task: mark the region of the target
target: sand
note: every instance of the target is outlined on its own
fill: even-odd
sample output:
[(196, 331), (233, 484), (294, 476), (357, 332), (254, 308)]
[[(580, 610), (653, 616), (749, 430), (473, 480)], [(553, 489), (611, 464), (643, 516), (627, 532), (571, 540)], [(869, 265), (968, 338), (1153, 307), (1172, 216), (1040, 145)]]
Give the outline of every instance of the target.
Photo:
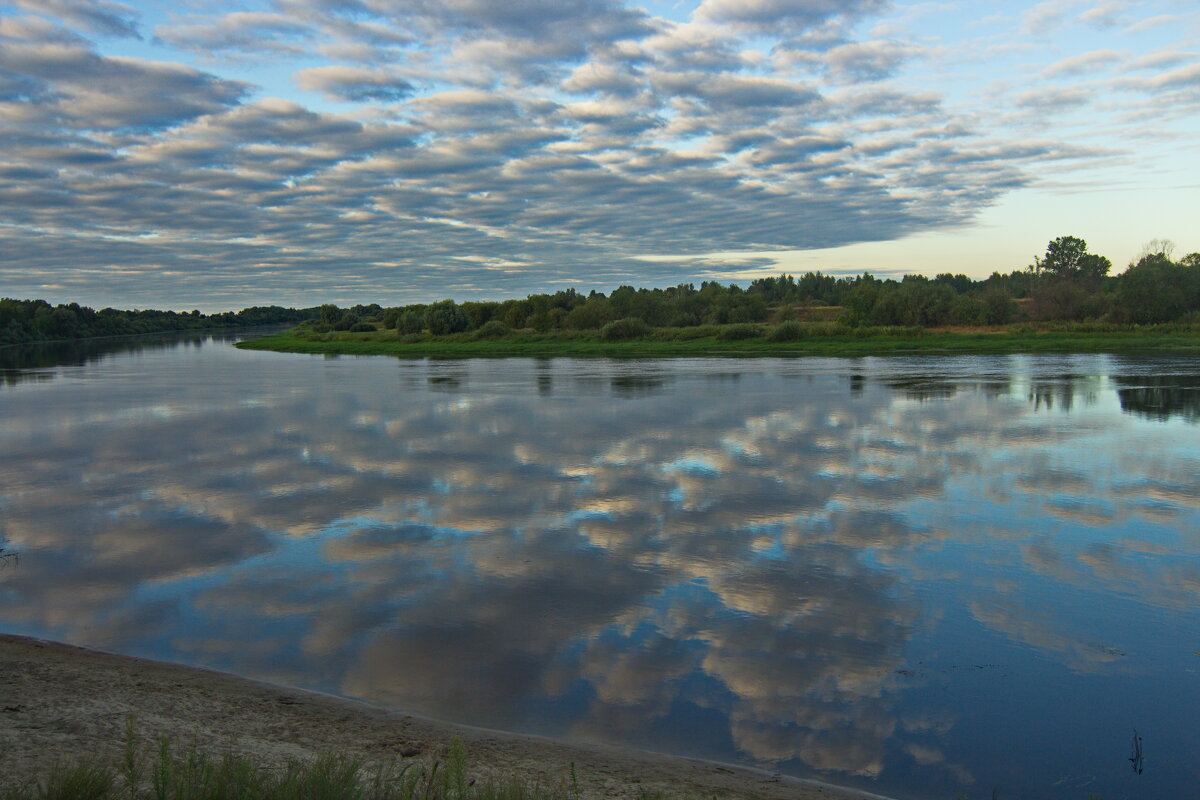
[(40, 775), (52, 763), (74, 761), (83, 756), (117, 759), (122, 750), (127, 717), (135, 714), (137, 735), (142, 752), (150, 752), (158, 738), (168, 735), (177, 748), (196, 747), (213, 753), (238, 752), (273, 766), (333, 751), (354, 755), (372, 762), (443, 758), (454, 736), (466, 743), (472, 775), (484, 778), (504, 772), (555, 785), (562, 785), (574, 764), (582, 795), (587, 798), (633, 797), (660, 791), (669, 797), (786, 798), (793, 800), (881, 800), (874, 795), (746, 768), (596, 744), (571, 742), (449, 724), (323, 694), (262, 683), (226, 673), (100, 652), (42, 640), (0, 634), (0, 759), (4, 783)]

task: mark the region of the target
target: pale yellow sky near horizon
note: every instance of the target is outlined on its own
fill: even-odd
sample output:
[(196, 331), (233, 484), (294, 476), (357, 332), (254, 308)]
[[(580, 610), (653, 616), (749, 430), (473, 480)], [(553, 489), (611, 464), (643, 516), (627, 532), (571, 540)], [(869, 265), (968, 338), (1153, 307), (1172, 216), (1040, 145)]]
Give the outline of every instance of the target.
[[(1112, 275), (1124, 271), (1150, 241), (1166, 239), (1174, 243), (1176, 257), (1200, 250), (1200, 241), (1195, 240), (1195, 212), (1200, 206), (1200, 187), (1180, 187), (1165, 189), (1117, 189), (1076, 192), (1037, 187), (1015, 190), (981, 213), (975, 223), (955, 229), (919, 233), (896, 241), (867, 242), (834, 248), (811, 250), (712, 253), (709, 258), (716, 262), (772, 258), (774, 266), (727, 270), (726, 280), (744, 280), (784, 272), (795, 275), (817, 271), (836, 274), (869, 272), (889, 277), (904, 274), (964, 274), (979, 280), (995, 272), (1008, 273), (1029, 266), (1035, 257), (1044, 253), (1046, 244), (1058, 236), (1076, 236), (1088, 242), (1089, 250), (1112, 260)], [(694, 256), (644, 256), (647, 261), (693, 260)], [(1029, 220), (1045, 220), (1033, 227)]]

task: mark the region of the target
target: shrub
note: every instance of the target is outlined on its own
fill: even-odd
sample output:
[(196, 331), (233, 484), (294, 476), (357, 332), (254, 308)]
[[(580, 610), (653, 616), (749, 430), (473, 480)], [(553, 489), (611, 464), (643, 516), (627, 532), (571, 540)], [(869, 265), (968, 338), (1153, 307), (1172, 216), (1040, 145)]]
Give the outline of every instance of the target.
[(608, 323), (601, 328), (601, 339), (610, 341), (641, 338), (650, 334), (653, 329), (643, 320), (636, 317), (630, 317)]
[(348, 331), (355, 325), (359, 323), (359, 318), (354, 314), (350, 312), (346, 312), (333, 326), (333, 330), (338, 331)]
[(748, 323), (738, 323), (724, 326), (717, 332), (717, 340), (728, 341), (741, 340), (760, 337), (763, 332), (762, 326)]
[(424, 318), (423, 314), (415, 310), (407, 310), (398, 317), (396, 326), (398, 333), (403, 335), (408, 334), (420, 334), (424, 328)]
[(664, 330), (667, 334), (664, 338), (672, 340), (685, 341), (711, 337), (716, 336), (717, 328), (714, 326), (707, 326), (698, 325), (679, 328), (669, 328)]
[(782, 323), (771, 329), (767, 336), (768, 341), (779, 342), (796, 341), (805, 337), (807, 332), (804, 326), (799, 322), (794, 320), (790, 320)]
[(837, 322), (831, 323), (820, 323), (812, 324), (807, 331), (810, 336), (831, 337), (838, 337), (847, 335), (853, 329), (845, 325)]
[(497, 338), (507, 336), (512, 333), (512, 329), (502, 321), (494, 319), (483, 324), (475, 333), (475, 338)]
[(353, 333), (368, 332), (373, 332), (377, 330), (376, 325), (364, 321), (356, 323), (349, 328), (349, 332)]

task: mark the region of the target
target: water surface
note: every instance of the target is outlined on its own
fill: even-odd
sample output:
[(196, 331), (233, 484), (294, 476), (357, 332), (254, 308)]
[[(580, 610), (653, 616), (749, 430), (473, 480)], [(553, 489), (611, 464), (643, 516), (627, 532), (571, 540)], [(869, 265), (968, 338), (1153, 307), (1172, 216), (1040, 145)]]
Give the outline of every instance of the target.
[[(453, 361), (335, 358), (240, 351), (204, 335), (79, 351), (0, 351), (0, 545), (21, 555), (0, 571), (0, 630), (226, 670), (478, 725), (611, 742), (762, 766), (904, 797), (1113, 798), (1190, 796), (1200, 783), (1200, 427), (1200, 358), (1033, 356), (634, 361), (513, 359)], [(1144, 738), (1145, 770), (1136, 775), (1129, 760), (1133, 729)]]

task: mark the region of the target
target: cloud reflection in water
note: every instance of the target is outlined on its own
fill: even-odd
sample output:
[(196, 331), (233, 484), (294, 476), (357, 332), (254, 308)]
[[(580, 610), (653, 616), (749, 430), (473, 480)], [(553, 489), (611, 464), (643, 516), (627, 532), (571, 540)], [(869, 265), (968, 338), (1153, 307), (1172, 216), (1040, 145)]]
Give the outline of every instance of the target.
[[(915, 710), (908, 697), (933, 697), (926, 661), (951, 668), (957, 656), (936, 652), (943, 618), (961, 618), (1078, 673), (1123, 674), (1132, 669), (1113, 646), (1079, 630), (1067, 611), (1022, 603), (1015, 595), (1035, 582), (1090, 593), (1098, 582), (1159, 607), (1193, 605), (1200, 594), (1196, 570), (1166, 553), (1200, 554), (1193, 532), (1200, 493), (1196, 458), (1152, 450), (1165, 437), (1195, 437), (1195, 429), (1139, 428), (1134, 448), (1111, 431), (1125, 421), (1098, 373), (1108, 363), (1095, 358), (1030, 377), (1019, 361), (975, 360), (966, 379), (930, 378), (897, 362), (856, 381), (846, 362), (396, 362), (216, 355), (195, 350), (186, 383), (170, 392), (152, 374), (96, 382), (92, 399), (42, 384), (3, 396), (10, 419), (43, 420), (4, 431), (6, 454), (3, 539), (24, 556), (21, 571), (5, 575), (0, 610), (10, 629), (213, 666), (471, 723), (630, 743), (664, 750), (869, 778), (931, 770), (956, 787), (970, 775), (955, 747), (955, 702)], [(236, 393), (206, 370), (240, 369)], [(1063, 532), (1103, 532), (1104, 545)]]

